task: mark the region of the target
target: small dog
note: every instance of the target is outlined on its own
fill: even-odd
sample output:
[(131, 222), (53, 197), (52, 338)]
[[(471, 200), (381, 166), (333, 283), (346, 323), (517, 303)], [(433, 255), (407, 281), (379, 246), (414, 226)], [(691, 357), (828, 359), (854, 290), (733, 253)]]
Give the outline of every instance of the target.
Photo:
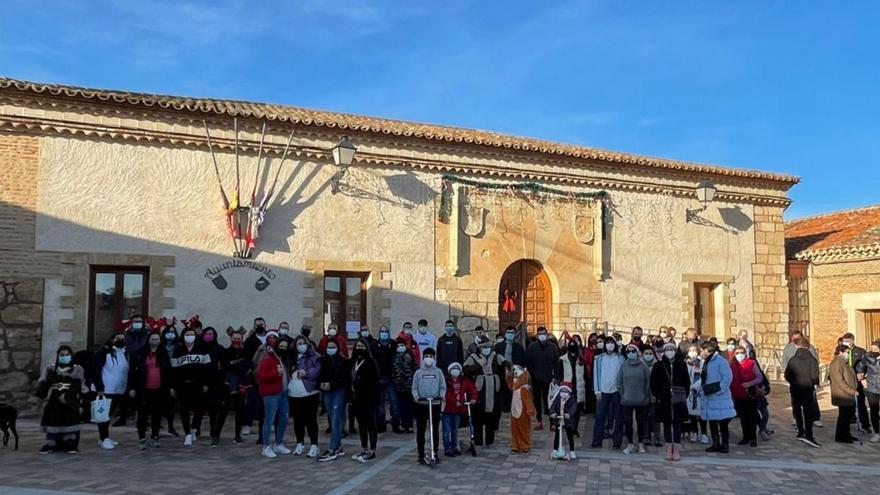
[(14, 450), (18, 450), (19, 444), (19, 437), (16, 426), (18, 411), (11, 405), (0, 403), (0, 429), (3, 433), (3, 449), (8, 446), (10, 435), (14, 436)]

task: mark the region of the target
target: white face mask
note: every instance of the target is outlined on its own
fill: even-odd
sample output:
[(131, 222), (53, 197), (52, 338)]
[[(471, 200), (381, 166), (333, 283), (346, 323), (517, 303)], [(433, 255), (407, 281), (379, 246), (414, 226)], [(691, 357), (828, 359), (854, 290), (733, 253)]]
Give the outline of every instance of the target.
[(695, 351), (690, 351), (688, 354), (689, 358), (694, 359), (698, 356), (698, 353)]
[(365, 338), (370, 336), (370, 332), (365, 330), (360, 332), (361, 337)]
[(617, 347), (615, 343), (606, 343), (605, 346), (606, 351), (609, 352), (613, 352), (616, 348)]
[(308, 348), (309, 347), (305, 344), (299, 344), (298, 343), (297, 348), (298, 353), (303, 354), (305, 354)]
[(397, 348), (397, 352), (400, 353), (404, 353), (406, 351), (406, 347), (404, 346), (398, 346)]
[(435, 358), (431, 357), (425, 357), (424, 361), (425, 365), (429, 367), (434, 365), (435, 363)]
[(483, 347), (485, 348), (481, 348), (481, 352), (483, 356), (488, 356), (491, 354), (492, 350), (492, 349), (488, 347)]
[(736, 355), (735, 353), (735, 357), (738, 362), (741, 362), (745, 360), (745, 354), (739, 353), (737, 353)]
[(538, 340), (541, 342), (546, 342), (548, 338), (549, 337), (545, 334), (539, 334), (538, 336)]
[(337, 330), (334, 328), (332, 328), (328, 330), (328, 335), (331, 337), (335, 337), (337, 334)]
[(410, 327), (404, 327), (403, 332), (407, 335), (411, 335), (412, 333), (412, 328)]
[(853, 346), (853, 342), (851, 341), (843, 341), (842, 344), (848, 347), (852, 347)]
[(426, 332), (428, 331), (427, 327), (420, 326), (418, 329), (418, 331), (422, 334), (428, 333)]
[(661, 332), (660, 335), (661, 338), (666, 339), (668, 335), (666, 332)]
[(461, 372), (462, 371), (457, 368), (452, 368), (454, 369), (450, 370), (450, 374), (452, 377), (456, 377), (460, 376)]
[(190, 344), (194, 343), (196, 337), (194, 336), (196, 335), (189, 334), (184, 336), (184, 342), (188, 344)]
[(676, 353), (677, 352), (669, 350), (671, 351), (665, 351), (664, 354), (667, 358), (667, 359), (671, 360), (675, 358)]
[(283, 328), (279, 329), (279, 334), (282, 335), (288, 335), (289, 333), (289, 329), (287, 328)]
[(141, 330), (143, 327), (143, 322), (133, 322), (132, 324), (132, 328), (136, 330)]
[(645, 354), (643, 358), (646, 362), (651, 362), (653, 361), (655, 357), (654, 354)]
[(333, 356), (337, 354), (338, 349), (334, 347), (328, 347), (326, 350), (327, 355), (329, 356)]

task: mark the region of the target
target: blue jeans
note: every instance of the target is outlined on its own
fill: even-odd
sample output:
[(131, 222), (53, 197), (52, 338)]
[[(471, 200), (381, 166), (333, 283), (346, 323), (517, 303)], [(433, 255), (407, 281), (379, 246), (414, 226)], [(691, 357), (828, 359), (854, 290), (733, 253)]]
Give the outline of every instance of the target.
[[(284, 442), (284, 437), (288, 421), (289, 412), (288, 399), (286, 391), (274, 395), (262, 396), (265, 413), (265, 417), (262, 429), (263, 444), (265, 448), (272, 445), (270, 439), (273, 425), (275, 425), (275, 444), (280, 444)], [(278, 415), (277, 424), (275, 419), (276, 414)]]
[(612, 434), (613, 446), (617, 447), (621, 446), (623, 434), (622, 421), (618, 421), (620, 414), (620, 394), (616, 392), (608, 394), (603, 393), (597, 403), (596, 413), (593, 432), (592, 446), (601, 446), (604, 439), (606, 422), (609, 418), (614, 419), (614, 428)]
[(400, 428), (400, 411), (397, 394), (394, 385), (390, 379), (379, 379), (380, 391), (380, 398), (378, 406), (376, 419), (379, 430), (384, 430), (386, 423), (386, 410), (385, 405), (387, 400), (390, 406), (391, 422), (393, 428)]
[(456, 413), (452, 413), (442, 412), (442, 430), (444, 451), (453, 451), (458, 449), (458, 431), (460, 423), (460, 415)]
[(327, 412), (331, 425), (331, 434), (330, 451), (335, 450), (341, 447), (342, 431), (346, 418), (346, 391), (343, 389), (338, 389), (323, 392), (325, 408)]

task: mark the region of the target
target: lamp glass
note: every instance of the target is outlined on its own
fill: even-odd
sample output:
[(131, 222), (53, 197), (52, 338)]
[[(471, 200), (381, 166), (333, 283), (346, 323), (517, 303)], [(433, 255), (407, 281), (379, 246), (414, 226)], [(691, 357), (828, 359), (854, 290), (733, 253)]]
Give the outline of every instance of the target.
[(709, 181), (701, 181), (697, 186), (696, 190), (696, 194), (698, 199), (701, 203), (705, 205), (713, 201), (717, 190), (713, 183)]
[(334, 162), (337, 166), (350, 166), (357, 149), (347, 137), (343, 137), (332, 149), (332, 151)]

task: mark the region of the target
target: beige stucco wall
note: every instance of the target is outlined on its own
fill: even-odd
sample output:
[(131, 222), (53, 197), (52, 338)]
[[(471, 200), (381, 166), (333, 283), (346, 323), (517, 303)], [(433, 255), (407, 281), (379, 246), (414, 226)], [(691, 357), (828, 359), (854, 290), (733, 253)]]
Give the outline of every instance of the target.
[[(175, 284), (163, 294), (176, 300), (176, 308), (168, 314), (183, 316), (200, 313), (209, 325), (250, 325), (254, 315), (264, 315), (272, 325), (284, 319), (295, 325), (312, 315), (301, 303), (312, 291), (304, 291), (305, 262), (310, 259), (391, 263), (392, 305), (383, 315), (368, 315), (373, 323), (385, 317), (398, 329), (402, 321), (426, 317), (434, 321), (445, 319), (445, 307), (426, 303), (433, 301), (434, 259), (432, 221), (434, 215), (432, 178), (421, 173), (384, 170), (354, 171), (350, 182), (360, 190), (331, 195), (328, 184), (336, 169), (332, 165), (288, 160), (279, 182), (280, 195), (267, 214), (254, 261), (271, 268), (277, 277), (262, 293), (252, 286), (260, 274), (247, 268), (223, 271), (230, 287), (218, 291), (205, 276), (205, 270), (230, 260), (231, 242), (226, 231), (220, 197), (209, 153), (187, 149), (140, 146), (59, 138), (42, 139), (36, 249), (73, 252), (132, 253), (173, 256), (177, 263), (167, 272), (174, 276)], [(255, 157), (241, 158), (242, 189), (249, 197), (255, 171)], [(235, 177), (233, 155), (223, 154), (217, 156), (225, 185), (230, 191)]]

